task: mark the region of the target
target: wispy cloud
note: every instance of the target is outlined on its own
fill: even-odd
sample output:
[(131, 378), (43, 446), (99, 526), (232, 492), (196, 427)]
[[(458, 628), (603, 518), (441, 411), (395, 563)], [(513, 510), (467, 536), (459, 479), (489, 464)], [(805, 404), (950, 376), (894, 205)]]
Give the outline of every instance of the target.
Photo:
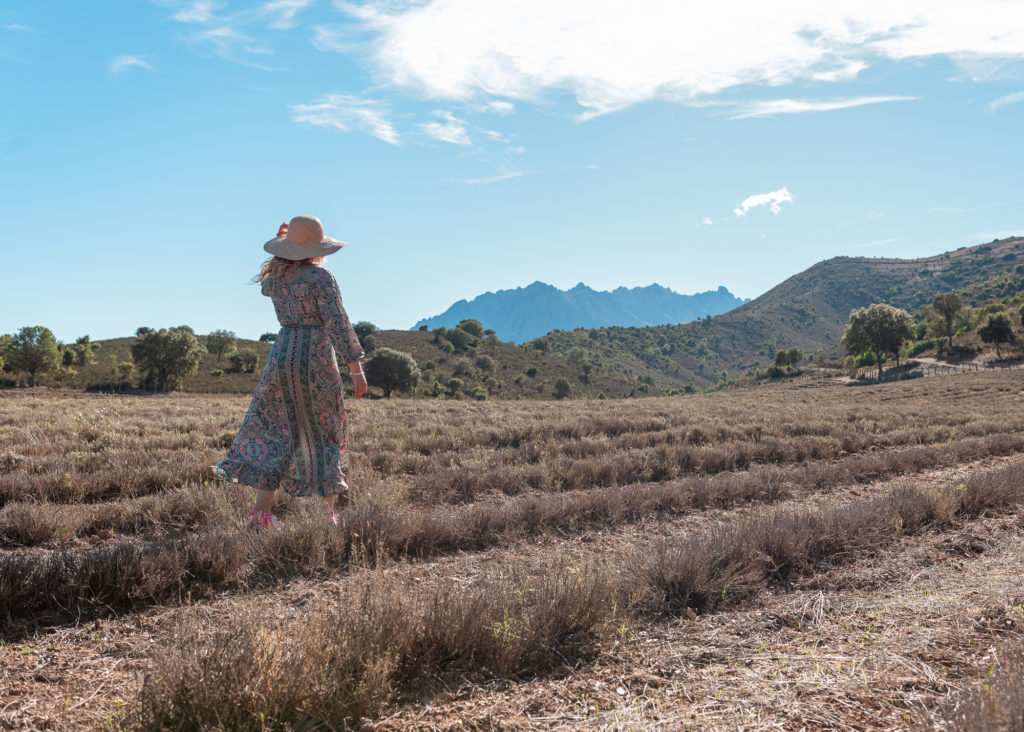
[(17, 32), (27, 31), (34, 30), (29, 26), (17, 23), (7, 23), (5, 24), (0, 24), (0, 29)]
[[(712, 98), (727, 90), (754, 86), (776, 87), (805, 82), (824, 84), (850, 81), (878, 61), (944, 57), (977, 77), (1008, 62), (1024, 60), (1024, 17), (1018, 1), (996, 0), (944, 3), (927, 0), (864, 0), (855, 4), (804, 0), (775, 0), (767, 4), (726, 0), (714, 3), (673, 3), (662, 0), (603, 0), (596, 8), (592, 0), (419, 0), (415, 2), (372, 0), (358, 4), (336, 0), (335, 4), (376, 36), (373, 46), (375, 70), (396, 86), (409, 88), (428, 99), (484, 103), (490, 100), (533, 101), (550, 92), (570, 92), (583, 109), (582, 119), (658, 98), (688, 104)], [(814, 111), (806, 106), (788, 111)]]
[(313, 103), (295, 105), (291, 107), (294, 121), (314, 126), (331, 128), (347, 132), (356, 129), (360, 130), (394, 146), (399, 143), (399, 135), (387, 117), (389, 111), (387, 105), (382, 101), (362, 98), (345, 94), (328, 94)]
[(210, 21), (214, 18), (214, 11), (222, 7), (221, 3), (212, 2), (211, 0), (196, 0), (178, 11), (172, 16), (175, 21), (186, 23), (206, 23)]
[(114, 74), (119, 74), (131, 68), (139, 68), (150, 71), (155, 70), (143, 57), (131, 55), (123, 55), (114, 59), (109, 66), (109, 71)]
[(270, 23), (270, 27), (279, 30), (286, 30), (294, 27), (296, 14), (310, 6), (315, 0), (271, 0), (262, 6), (261, 13), (265, 15), (273, 16), (274, 20)]
[(912, 96), (868, 96), (825, 101), (819, 100), (806, 100), (788, 99), (753, 101), (741, 104), (739, 112), (730, 116), (729, 120), (763, 117), (781, 114), (795, 114), (831, 111), (887, 102), (908, 101), (917, 100)]
[(434, 110), (433, 115), (442, 119), (444, 122), (430, 122), (419, 124), (420, 128), (430, 137), (440, 141), (462, 145), (471, 145), (472, 142), (468, 134), (465, 121), (458, 118), (449, 112), (438, 110)]
[(781, 210), (781, 203), (793, 203), (792, 196), (786, 187), (767, 193), (751, 195), (742, 201), (734, 210), (736, 217), (744, 217), (751, 209), (767, 205), (774, 214), (779, 214)]
[(713, 221), (709, 217), (705, 216), (697, 223), (696, 227), (699, 228), (703, 226), (709, 226), (713, 225)]
[(504, 171), (500, 173), (492, 176), (475, 178), (449, 178), (441, 179), (441, 182), (465, 184), (466, 185), (476, 185), (493, 183), (516, 178), (526, 175), (525, 171)]
[(1024, 101), (1024, 91), (1012, 93), (996, 98), (988, 104), (990, 111), (994, 112), (1002, 107), (1019, 103)]

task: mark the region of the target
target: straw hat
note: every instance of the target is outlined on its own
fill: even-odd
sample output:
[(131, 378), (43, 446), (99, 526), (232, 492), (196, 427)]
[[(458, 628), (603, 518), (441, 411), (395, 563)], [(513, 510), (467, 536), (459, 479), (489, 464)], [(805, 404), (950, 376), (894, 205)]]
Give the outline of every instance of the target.
[(302, 215), (292, 218), (288, 224), (282, 224), (277, 236), (264, 244), (264, 250), (271, 254), (285, 259), (294, 260), (322, 257), (337, 252), (348, 243), (325, 236), (321, 221), (315, 216)]

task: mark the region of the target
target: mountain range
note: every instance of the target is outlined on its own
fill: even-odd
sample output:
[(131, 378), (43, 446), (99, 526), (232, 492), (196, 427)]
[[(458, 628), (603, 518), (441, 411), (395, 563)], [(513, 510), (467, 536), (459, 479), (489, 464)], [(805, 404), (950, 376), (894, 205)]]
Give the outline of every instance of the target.
[(453, 327), (466, 318), (478, 320), (486, 328), (494, 330), (500, 341), (519, 343), (536, 338), (556, 329), (597, 328), (612, 326), (635, 327), (684, 323), (726, 312), (746, 302), (723, 287), (690, 295), (684, 295), (657, 284), (632, 288), (620, 287), (610, 291), (597, 291), (581, 283), (569, 290), (563, 290), (539, 281), (526, 287), (484, 293), (469, 301), (460, 300), (439, 315), (418, 321), (414, 328)]
[(852, 309), (883, 302), (913, 312), (931, 303), (936, 294), (952, 291), (959, 293), (966, 304), (977, 306), (1024, 291), (1024, 237), (1013, 237), (917, 259), (838, 257), (823, 261), (795, 275), (755, 299), (718, 316), (686, 324), (640, 328), (603, 328), (586, 332), (552, 332), (527, 344), (553, 354), (574, 353), (600, 367), (608, 367), (639, 377), (648, 377), (666, 387), (694, 386), (703, 388), (737, 377), (748, 368), (769, 365), (778, 349), (797, 348), (808, 354), (824, 349), (841, 356), (839, 342)]

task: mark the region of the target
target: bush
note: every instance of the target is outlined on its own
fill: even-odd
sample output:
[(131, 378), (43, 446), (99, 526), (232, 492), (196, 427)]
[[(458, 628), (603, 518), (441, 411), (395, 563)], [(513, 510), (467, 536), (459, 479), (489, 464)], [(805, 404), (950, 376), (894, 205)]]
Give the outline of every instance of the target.
[(476, 367), (485, 373), (489, 373), (495, 371), (495, 362), (490, 356), (484, 355), (476, 357), (475, 363)]
[(419, 381), (421, 373), (414, 359), (410, 354), (385, 347), (380, 347), (364, 366), (364, 370), (368, 384), (381, 388), (384, 392), (389, 399), (393, 391), (409, 391), (414, 388)]
[(180, 388), (183, 378), (196, 373), (202, 354), (205, 350), (190, 328), (185, 325), (174, 328), (156, 331), (146, 328), (138, 329), (135, 343), (132, 347), (132, 355), (136, 364), (146, 372), (144, 382), (149, 387), (161, 391)]
[(457, 377), (453, 377), (448, 380), (447, 384), (447, 388), (449, 393), (454, 396), (462, 389), (464, 385), (464, 381)]
[(471, 393), (471, 396), (476, 400), (481, 401), (486, 400), (488, 396), (488, 392), (486, 388), (482, 386), (476, 386)]
[(259, 361), (259, 355), (254, 351), (247, 349), (232, 354), (228, 357), (233, 371), (237, 373), (254, 373)]
[[(554, 396), (558, 399), (564, 399), (571, 395), (572, 387), (570, 382), (564, 377), (559, 377), (554, 383)], [(646, 392), (646, 384), (643, 384), (644, 389)]]
[(535, 378), (537, 376), (538, 370), (536, 367), (532, 366), (527, 368), (525, 372), (526, 375), (531, 378)]

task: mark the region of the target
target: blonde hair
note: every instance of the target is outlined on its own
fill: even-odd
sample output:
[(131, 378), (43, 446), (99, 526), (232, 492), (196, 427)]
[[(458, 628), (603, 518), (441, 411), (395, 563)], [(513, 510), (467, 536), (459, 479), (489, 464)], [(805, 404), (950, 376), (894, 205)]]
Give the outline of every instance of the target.
[(260, 283), (268, 278), (277, 279), (282, 277), (304, 264), (317, 264), (323, 259), (322, 257), (297, 260), (286, 259), (278, 256), (273, 256), (264, 262), (259, 273), (253, 279), (253, 283)]

